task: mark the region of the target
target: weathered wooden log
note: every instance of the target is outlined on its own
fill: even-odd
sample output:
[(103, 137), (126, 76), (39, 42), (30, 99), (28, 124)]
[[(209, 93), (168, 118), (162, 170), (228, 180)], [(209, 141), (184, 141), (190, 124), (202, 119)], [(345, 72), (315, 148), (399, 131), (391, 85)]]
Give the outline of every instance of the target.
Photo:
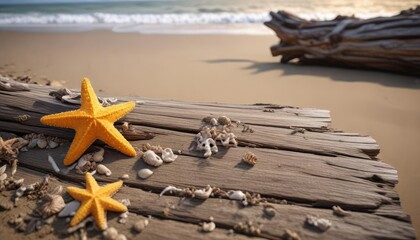
[[(103, 163), (112, 171), (111, 176), (94, 175), (99, 182), (114, 182), (127, 173), (129, 177), (123, 181), (126, 186), (114, 196), (117, 200), (130, 198), (129, 211), (142, 216), (129, 216), (129, 222), (152, 215), (151, 225), (139, 237), (146, 239), (184, 239), (189, 234), (197, 239), (220, 239), (228, 236), (240, 239), (252, 238), (279, 239), (283, 237), (286, 229), (296, 232), (304, 239), (414, 239), (415, 235), (409, 216), (402, 211), (394, 186), (398, 181), (397, 172), (393, 167), (377, 159), (379, 148), (375, 140), (370, 137), (329, 129), (330, 116), (328, 111), (266, 104), (240, 105), (177, 102), (135, 98), (119, 98), (118, 101), (137, 100), (137, 107), (121, 121), (129, 121), (134, 131), (148, 133), (153, 136), (130, 142), (134, 146), (140, 148), (147, 143), (171, 148), (179, 155), (175, 162), (155, 168), (150, 167), (137, 157), (128, 157), (106, 147)], [(41, 124), (38, 119), (43, 115), (75, 109), (79, 106), (61, 102), (48, 94), (57, 88), (29, 85), (29, 91), (0, 91), (0, 130), (24, 134), (33, 132), (72, 139), (73, 131), (49, 127)], [(45, 172), (54, 175), (49, 184), (68, 186), (83, 183), (84, 176), (74, 171), (65, 172), (62, 161), (69, 147), (69, 142), (52, 149), (30, 149), (19, 154), (19, 166), (15, 178), (23, 177), (28, 184), (38, 180)], [(219, 145), (219, 152), (208, 158), (194, 149), (194, 137), (202, 125), (202, 118), (209, 115), (230, 117), (235, 126), (241, 121), (241, 125), (231, 128), (238, 138), (239, 146), (235, 148), (225, 148)], [(215, 195), (206, 200), (166, 196), (159, 197), (159, 193), (170, 184), (180, 188), (202, 188), (208, 185), (225, 191), (238, 190), (260, 196), (266, 200), (262, 203), (245, 207), (242, 202), (230, 200), (226, 195)], [(333, 222), (331, 227), (323, 232), (305, 223), (307, 215), (325, 218)], [(199, 223), (209, 221), (211, 216), (218, 229), (210, 233), (199, 232)], [(259, 157), (255, 166), (248, 166), (240, 159), (249, 150)], [(118, 224), (115, 218), (109, 224), (130, 237), (136, 237), (128, 225)], [(155, 173), (146, 180), (137, 178), (137, 171), (145, 168), (151, 168)], [(332, 209), (335, 205), (351, 211), (351, 216), (337, 216)], [(256, 238), (256, 233), (240, 227), (245, 226), (251, 221), (260, 231)], [(64, 219), (55, 219), (53, 225), (64, 229), (67, 225)], [(49, 155), (55, 160), (60, 170), (54, 169), (48, 159)], [(267, 206), (275, 214), (269, 217), (265, 212)], [(0, 217), (11, 216), (8, 212), (0, 213)], [(253, 132), (244, 131), (243, 126), (253, 129)], [(61, 236), (60, 231), (53, 231), (54, 236)], [(22, 121), (20, 114), (29, 116)], [(98, 236), (98, 232), (89, 234)], [(233, 236), (230, 229), (236, 232)]]
[(352, 17), (346, 17), (338, 16), (335, 20), (325, 21), (307, 21), (284, 11), (270, 13), (272, 19), (264, 24), (275, 32), (280, 39), (280, 43), (271, 47), (272, 56), (282, 56), (281, 63), (287, 63), (295, 59), (301, 64), (314, 64), (373, 69), (418, 76), (420, 75), (420, 6), (414, 9), (403, 11), (398, 15), (391, 17), (381, 17), (363, 20)]

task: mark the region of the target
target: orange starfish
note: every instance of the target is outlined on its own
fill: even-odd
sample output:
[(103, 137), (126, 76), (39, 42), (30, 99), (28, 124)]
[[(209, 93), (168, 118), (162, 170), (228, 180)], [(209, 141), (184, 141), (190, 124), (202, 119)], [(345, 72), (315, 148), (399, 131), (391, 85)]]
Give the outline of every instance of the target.
[(107, 107), (102, 107), (98, 100), (88, 79), (84, 78), (82, 82), (81, 91), (81, 105), (80, 109), (61, 113), (44, 116), (40, 119), (43, 124), (59, 127), (75, 129), (76, 135), (64, 160), (64, 165), (69, 165), (76, 161), (96, 139), (100, 139), (117, 150), (129, 156), (136, 156), (136, 151), (114, 126), (114, 122), (121, 118), (133, 109), (135, 105), (134, 101), (128, 102)]
[(86, 173), (85, 177), (86, 179), (86, 190), (74, 187), (68, 187), (67, 192), (75, 199), (81, 202), (81, 206), (80, 207), (71, 221), (69, 226), (75, 226), (83, 220), (90, 215), (94, 215), (95, 221), (99, 228), (103, 230), (107, 228), (106, 210), (117, 212), (127, 212), (127, 207), (121, 203), (111, 198), (111, 196), (120, 189), (123, 183), (121, 180), (101, 187), (98, 185), (96, 181), (90, 173)]

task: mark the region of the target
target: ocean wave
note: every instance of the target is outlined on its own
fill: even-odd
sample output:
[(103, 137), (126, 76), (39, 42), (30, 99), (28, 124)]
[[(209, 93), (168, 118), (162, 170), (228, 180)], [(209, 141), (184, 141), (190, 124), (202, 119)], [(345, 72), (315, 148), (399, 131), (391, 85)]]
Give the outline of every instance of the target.
[(172, 14), (121, 14), (101, 13), (79, 14), (43, 14), (39, 13), (19, 14), (14, 14), (4, 13), (0, 14), (0, 25), (27, 24), (248, 24), (261, 23), (270, 19), (268, 13), (234, 13), (224, 12), (222, 13), (204, 13), (196, 14), (192, 13)]

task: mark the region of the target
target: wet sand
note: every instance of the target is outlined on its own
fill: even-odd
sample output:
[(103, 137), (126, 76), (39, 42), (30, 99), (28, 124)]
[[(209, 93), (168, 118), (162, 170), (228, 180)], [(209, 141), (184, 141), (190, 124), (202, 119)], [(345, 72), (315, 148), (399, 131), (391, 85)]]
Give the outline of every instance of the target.
[(37, 81), (48, 79), (62, 81), (67, 87), (78, 88), (84, 75), (90, 78), (95, 89), (101, 90), (102, 94), (119, 96), (126, 95), (165, 99), (172, 99), (188, 101), (238, 103), (272, 103), (331, 110), (334, 128), (371, 135), (378, 141), (381, 147), (380, 159), (394, 166), (398, 170), (400, 182), (397, 187), (402, 203), (403, 209), (411, 215), (417, 232), (420, 233), (420, 192), (416, 190), (420, 181), (420, 78), (377, 72), (323, 67), (284, 65), (278, 64), (278, 58), (270, 57), (269, 46), (277, 42), (276, 36), (166, 35), (143, 35), (132, 33), (91, 32), (83, 33), (12, 33), (0, 32), (0, 73), (9, 73), (15, 75), (27, 74)]

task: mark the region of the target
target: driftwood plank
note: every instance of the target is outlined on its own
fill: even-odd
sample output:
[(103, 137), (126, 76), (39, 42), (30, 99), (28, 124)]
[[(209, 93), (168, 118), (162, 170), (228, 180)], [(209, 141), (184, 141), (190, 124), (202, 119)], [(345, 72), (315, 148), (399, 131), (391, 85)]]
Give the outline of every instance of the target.
[[(302, 133), (295, 133), (294, 127), (303, 128), (311, 130), (317, 129), (323, 131), (328, 130), (328, 120), (324, 121), (325, 117), (309, 117), (297, 116), (288, 112), (271, 113), (263, 112), (264, 106), (249, 106), (245, 113), (229, 113), (228, 110), (232, 107), (218, 107), (199, 105), (177, 103), (173, 102), (169, 104), (162, 101), (146, 101), (139, 100), (143, 103), (123, 119), (135, 125), (167, 129), (191, 133), (197, 133), (202, 124), (201, 119), (210, 114), (217, 116), (227, 115), (235, 121), (240, 121), (251, 126), (255, 130), (253, 134), (242, 132), (242, 127), (232, 129), (238, 138), (239, 143), (246, 146), (255, 146), (305, 152), (335, 156), (340, 155), (371, 159), (376, 157), (379, 152), (379, 147), (375, 140), (368, 136), (332, 134), (333, 132), (318, 132), (306, 131)], [(48, 95), (46, 89), (53, 90), (54, 88), (31, 86), (31, 93), (16, 92), (12, 94), (1, 92), (3, 100), (0, 104), (1, 120), (0, 130), (6, 130), (12, 128), (22, 132), (31, 132), (35, 131), (55, 136), (71, 137), (72, 131), (67, 131), (67, 135), (61, 130), (44, 126), (38, 121), (41, 116), (48, 114), (75, 109), (77, 106), (62, 103)], [(13, 126), (12, 122), (17, 122), (16, 117), (24, 114), (31, 115), (30, 119)], [(287, 107), (287, 111), (296, 109)], [(256, 111), (254, 107), (261, 107)], [(286, 109), (281, 107), (282, 111)], [(33, 127), (42, 127), (30, 129)]]
[[(173, 233), (174, 238), (183, 236), (189, 232), (194, 238), (204, 234), (197, 232), (198, 223), (213, 218), (220, 231), (211, 236), (214, 232), (204, 235), (206, 239), (218, 239), (227, 237), (227, 229), (232, 229), (236, 224), (251, 221), (261, 229), (261, 237), (272, 239), (278, 239), (282, 237), (286, 228), (295, 231), (304, 239), (416, 239), (411, 224), (392, 219), (365, 213), (352, 212), (351, 216), (341, 217), (334, 215), (332, 210), (289, 205), (269, 204), (275, 209), (276, 213), (274, 217), (267, 217), (264, 213), (264, 206), (243, 207), (239, 202), (230, 200), (210, 198), (205, 201), (201, 200), (168, 196), (161, 197), (157, 194), (130, 187), (124, 187), (115, 195), (114, 199), (130, 199), (131, 205), (128, 211), (145, 216), (149, 215), (153, 216), (152, 224), (167, 226), (169, 229), (153, 229), (141, 233), (141, 237), (148, 234), (165, 237), (165, 234)], [(305, 224), (306, 215), (311, 215), (332, 220), (332, 226), (326, 232), (320, 232)], [(81, 182), (84, 177), (80, 174), (73, 177), (65, 176), (71, 183), (64, 181), (59, 182), (52, 178), (52, 184), (60, 184), (66, 187)], [(18, 175), (30, 180), (33, 173), (19, 167)], [(175, 221), (163, 220), (155, 222), (156, 217), (170, 219)], [(166, 214), (162, 213), (165, 208), (171, 209)], [(177, 226), (186, 228), (181, 230)], [(235, 234), (238, 238), (243, 236)], [(124, 227), (114, 224), (119, 228)], [(160, 234), (155, 232), (160, 230)], [(185, 223), (193, 223), (193, 225)]]

